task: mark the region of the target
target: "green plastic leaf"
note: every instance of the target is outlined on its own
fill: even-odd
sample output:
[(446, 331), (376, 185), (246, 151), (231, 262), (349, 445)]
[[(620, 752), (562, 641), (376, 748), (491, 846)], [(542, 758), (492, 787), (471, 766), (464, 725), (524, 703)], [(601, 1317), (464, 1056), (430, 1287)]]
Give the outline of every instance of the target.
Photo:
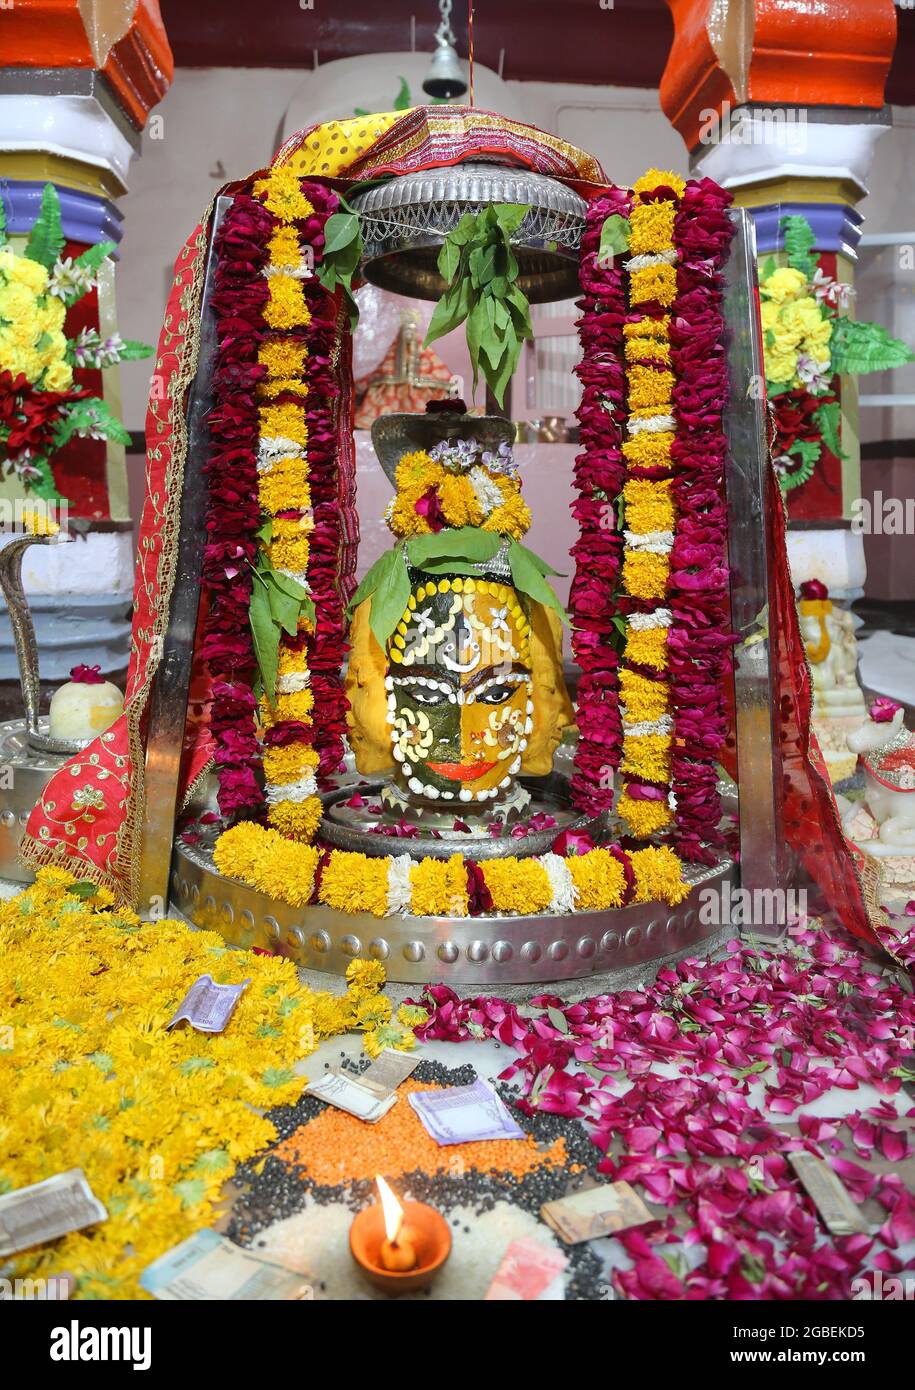
[(545, 579), (541, 567), (544, 562), (535, 563), (532, 552), (514, 540), (510, 540), (508, 550), (508, 557), (514, 587), (529, 596), (532, 600), (557, 611), (564, 622), (568, 623), (568, 618), (551, 587)]
[(790, 215), (781, 218), (780, 225), (784, 233), (784, 245), (789, 267), (803, 273), (808, 279), (812, 279), (816, 269), (817, 257), (813, 254), (816, 242), (816, 237), (808, 220), (801, 215)]
[(628, 250), (631, 236), (631, 225), (627, 219), (618, 214), (612, 214), (603, 221), (597, 259), (599, 266), (604, 267), (613, 263), (614, 258)]
[(131, 443), (129, 433), (111, 411), (110, 407), (102, 398), (92, 397), (74, 402), (67, 407), (66, 413), (55, 426), (53, 436), (55, 450), (62, 448), (72, 437), (95, 437), (125, 444)]
[(857, 322), (844, 317), (833, 319), (833, 327), (829, 345), (832, 368), (836, 372), (854, 374), (886, 370), (900, 366), (915, 359), (915, 354), (903, 341), (892, 336), (879, 324), (868, 322)]
[(497, 534), (474, 527), (454, 528), (411, 538), (407, 543), (407, 553), (410, 563), (414, 568), (423, 569), (428, 562), (453, 558), (482, 564), (492, 558), (500, 548), (501, 540)]
[(47, 183), (43, 190), (40, 211), (31, 231), (25, 250), (25, 256), (39, 263), (51, 271), (65, 244), (65, 240), (62, 228), (59, 197), (53, 183)]
[(842, 459), (846, 456), (841, 447), (840, 434), (840, 422), (841, 410), (838, 400), (821, 404), (813, 414), (813, 419), (819, 429), (826, 447), (836, 458)]

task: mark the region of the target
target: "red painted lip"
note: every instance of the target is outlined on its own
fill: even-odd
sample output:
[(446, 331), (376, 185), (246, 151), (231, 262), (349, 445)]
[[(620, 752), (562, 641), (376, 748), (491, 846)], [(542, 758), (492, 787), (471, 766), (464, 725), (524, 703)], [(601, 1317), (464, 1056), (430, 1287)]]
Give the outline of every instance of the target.
[(434, 773), (447, 779), (462, 782), (468, 782), (476, 780), (486, 775), (496, 766), (496, 762), (486, 762), (470, 764), (458, 763), (431, 763), (427, 765)]

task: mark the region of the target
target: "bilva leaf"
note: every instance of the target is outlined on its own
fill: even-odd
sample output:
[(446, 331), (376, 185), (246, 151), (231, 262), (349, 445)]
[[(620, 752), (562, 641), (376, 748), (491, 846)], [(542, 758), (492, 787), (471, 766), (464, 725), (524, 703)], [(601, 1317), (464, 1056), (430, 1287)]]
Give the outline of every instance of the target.
[(370, 596), (380, 587), (389, 581), (391, 573), (398, 562), (402, 564), (402, 552), (400, 546), (385, 552), (370, 568), (357, 588), (350, 602), (347, 615), (351, 616), (360, 603)]
[(369, 625), (382, 650), (405, 612), (411, 593), (410, 581), (402, 550), (399, 546), (393, 553), (395, 561), (387, 573), (383, 582), (372, 593), (369, 614)]
[(265, 694), (270, 702), (274, 702), (279, 653), (279, 637), (273, 614), (266, 584), (256, 578), (253, 584), (249, 609), (249, 619), (257, 664)]
[(474, 527), (455, 528), (413, 537), (407, 543), (407, 554), (411, 565), (418, 569), (423, 569), (428, 561), (452, 558), (481, 563), (491, 559), (498, 551), (501, 541), (497, 534)]
[(536, 602), (556, 610), (564, 622), (568, 622), (568, 617), (540, 569), (532, 560), (530, 551), (511, 539), (508, 550), (508, 557), (511, 570), (513, 586)]
[(612, 214), (603, 221), (597, 259), (601, 267), (612, 264), (615, 257), (628, 249), (631, 236), (631, 226), (627, 219), (618, 214)]

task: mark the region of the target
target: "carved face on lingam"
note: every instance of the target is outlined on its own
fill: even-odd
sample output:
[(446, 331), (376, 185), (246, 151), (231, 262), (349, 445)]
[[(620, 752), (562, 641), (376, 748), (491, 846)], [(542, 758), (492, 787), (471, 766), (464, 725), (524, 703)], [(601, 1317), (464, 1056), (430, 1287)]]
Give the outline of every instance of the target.
[(479, 578), (456, 576), (416, 583), (402, 619), (388, 645), (389, 673), (386, 677), (387, 714), (398, 781), (416, 796), (473, 801), (491, 799), (508, 789), (521, 764), (533, 726), (533, 687), (530, 650), (530, 627), (515, 590), (506, 584)]
[[(387, 517), (401, 543), (375, 566), (362, 587), (369, 591), (353, 613), (347, 692), (350, 700), (350, 740), (360, 773), (393, 770), (393, 786), (412, 807), (454, 803), (459, 815), (513, 804), (518, 773), (547, 774), (561, 733), (574, 719), (562, 677), (560, 614), (524, 593), (514, 576), (527, 572), (516, 541), (528, 519), (515, 482), (507, 440), (508, 422), (455, 415), (385, 417), (372, 432), (377, 452), (399, 489)], [(420, 451), (403, 438), (405, 420), (415, 435), (439, 440)], [(475, 434), (498, 430), (502, 451), (483, 446)]]

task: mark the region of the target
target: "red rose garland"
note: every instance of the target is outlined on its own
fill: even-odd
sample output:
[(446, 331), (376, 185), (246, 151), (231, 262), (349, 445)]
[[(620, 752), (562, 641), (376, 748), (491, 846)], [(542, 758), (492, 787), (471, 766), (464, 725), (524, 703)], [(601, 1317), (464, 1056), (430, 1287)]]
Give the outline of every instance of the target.
[(219, 347), (213, 381), (214, 406), (209, 417), (210, 455), (204, 469), (210, 486), (205, 526), (208, 533), (202, 579), (209, 601), (201, 650), (213, 678), (210, 725), (215, 747), (219, 807), (224, 816), (259, 814), (264, 808), (264, 795), (256, 774), (260, 758), (255, 729), (255, 701), (251, 687), (255, 661), (248, 617), (259, 520), (257, 457), (258, 417), (256, 386), (265, 374), (257, 359), (268, 287), (262, 272), (267, 259), (267, 242), (274, 222), (269, 212), (247, 192), (236, 195), (217, 235), (218, 257), (213, 298)]
[(729, 394), (724, 334), (722, 268), (734, 230), (727, 211), (732, 196), (708, 179), (688, 182), (678, 207), (673, 235), (678, 252), (677, 296), (672, 306), (670, 333), (671, 357), (676, 383), (672, 391), (677, 434), (671, 450), (677, 513), (669, 586), (669, 604), (672, 616), (668, 645), (673, 723), (672, 778), (676, 801), (673, 847), (686, 860), (713, 862), (708, 845), (719, 843), (720, 799), (717, 792), (717, 764), (728, 730), (722, 689), (729, 676), (731, 645), (724, 471), (727, 446), (721, 418)]
[(622, 739), (617, 676), (619, 657), (613, 642), (616, 586), (620, 568), (622, 539), (616, 527), (614, 504), (626, 475), (621, 449), (625, 393), (622, 328), (627, 313), (623, 271), (619, 263), (598, 264), (601, 231), (607, 217), (629, 215), (631, 196), (616, 189), (590, 203), (581, 248), (580, 281), (584, 293), (578, 327), (584, 356), (576, 371), (584, 389), (577, 413), (582, 451), (575, 460), (573, 484), (579, 496), (572, 506), (581, 534), (571, 552), (576, 567), (568, 601), (573, 625), (572, 648), (581, 671), (577, 697), (578, 744), (571, 787), (574, 803), (582, 810), (594, 815), (612, 806), (613, 774), (619, 763)]

